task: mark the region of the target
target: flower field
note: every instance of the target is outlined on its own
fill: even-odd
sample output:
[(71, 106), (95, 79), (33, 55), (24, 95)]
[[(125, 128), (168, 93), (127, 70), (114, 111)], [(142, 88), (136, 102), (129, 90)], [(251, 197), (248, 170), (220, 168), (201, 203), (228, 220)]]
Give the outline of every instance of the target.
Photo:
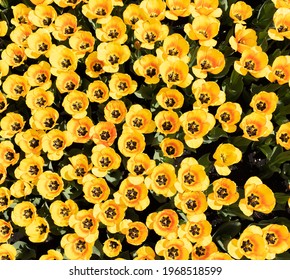
[(290, 47), (290, 0), (267, 0), (252, 4), (248, 1), (220, 0), (23, 0), (0, 0), (0, 255), (1, 260), (107, 260), (111, 259), (140, 260), (221, 260), (247, 259), (254, 260), (290, 259)]

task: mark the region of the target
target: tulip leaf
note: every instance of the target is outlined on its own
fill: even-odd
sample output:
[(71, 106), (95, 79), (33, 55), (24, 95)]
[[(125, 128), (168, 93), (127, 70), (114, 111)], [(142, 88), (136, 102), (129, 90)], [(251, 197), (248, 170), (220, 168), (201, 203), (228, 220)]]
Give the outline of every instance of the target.
[(258, 14), (255, 20), (253, 21), (255, 25), (261, 28), (265, 28), (270, 24), (272, 23), (273, 19), (274, 12), (276, 11), (274, 4), (271, 0), (266, 0), (259, 9)]
[(206, 138), (212, 141), (216, 141), (220, 138), (223, 137), (227, 138), (228, 136), (226, 132), (221, 128), (217, 126), (215, 127), (207, 134)]
[(271, 224), (275, 224), (284, 225), (288, 228), (289, 231), (290, 229), (290, 220), (288, 218), (284, 217), (275, 217), (275, 218), (267, 220), (262, 220), (257, 223), (257, 225), (261, 227), (265, 227)]
[(23, 259), (25, 260), (34, 259), (36, 258), (36, 254), (35, 250), (30, 247), (29, 247), (27, 243), (22, 241), (18, 241), (13, 244), (17, 252), (16, 258), (21, 260)]
[(62, 193), (63, 196), (67, 199), (74, 199), (78, 197), (82, 192), (82, 186), (77, 184), (78, 183), (72, 182), (70, 182), (69, 186), (65, 188), (63, 192)]
[(239, 233), (241, 229), (241, 222), (238, 220), (234, 220), (236, 221), (230, 221), (226, 222), (219, 226), (212, 236), (214, 242), (215, 242), (221, 246), (223, 250), (227, 251), (227, 246), (229, 241)]
[(290, 161), (290, 151), (287, 151), (280, 153), (276, 156), (274, 158), (272, 157), (271, 161), (269, 163), (269, 167), (275, 167), (279, 166), (283, 163), (289, 161)]
[(109, 172), (108, 173), (105, 177), (105, 179), (109, 182), (115, 187), (119, 184), (123, 176), (122, 177), (122, 172), (119, 170), (113, 170)]

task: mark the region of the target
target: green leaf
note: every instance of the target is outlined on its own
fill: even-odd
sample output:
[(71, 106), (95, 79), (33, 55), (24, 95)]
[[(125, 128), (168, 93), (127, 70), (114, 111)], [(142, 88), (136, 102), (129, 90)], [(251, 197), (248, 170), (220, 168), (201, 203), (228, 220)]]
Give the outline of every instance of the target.
[(284, 193), (280, 192), (276, 192), (274, 193), (276, 201), (279, 204), (281, 204), (285, 206), (285, 205), (288, 201), (289, 197), (289, 194)]
[(36, 258), (36, 254), (35, 250), (30, 247), (29, 247), (27, 243), (22, 241), (18, 241), (16, 242), (12, 245), (16, 248), (17, 254), (16, 258), (21, 260), (25, 260), (34, 259)]
[(227, 246), (228, 242), (240, 232), (241, 228), (241, 222), (238, 220), (233, 221), (225, 222), (224, 224), (220, 225), (216, 231), (212, 236), (213, 237), (213, 241), (218, 243), (222, 248), (222, 249), (227, 251)]
[(270, 157), (273, 152), (273, 150), (267, 145), (260, 145), (262, 146), (257, 146), (257, 147), (267, 158), (271, 158)]
[(205, 154), (198, 159), (198, 163), (203, 166), (205, 167), (205, 171), (208, 172), (210, 167), (212, 166), (212, 163), (209, 158), (210, 154), (211, 153), (206, 153), (208, 154)]
[(208, 133), (206, 138), (213, 141), (217, 141), (219, 138), (223, 137), (227, 138), (228, 136), (226, 132), (221, 128), (217, 126), (215, 127)]
[(252, 141), (248, 139), (243, 137), (244, 136), (235, 136), (237, 137), (230, 138), (230, 143), (234, 145), (236, 147), (243, 151), (245, 151), (249, 145)]
[(254, 223), (257, 225), (261, 227), (265, 227), (271, 224), (275, 224), (284, 225), (288, 228), (289, 231), (290, 229), (290, 220), (288, 218), (282, 217), (275, 217), (275, 218), (267, 220), (262, 220), (257, 223)]
[(261, 28), (263, 28), (263, 29), (267, 27), (271, 24), (273, 20), (273, 16), (276, 10), (274, 4), (271, 0), (266, 0), (261, 7), (258, 12), (257, 18), (254, 21), (254, 25), (256, 25)]
[(105, 177), (105, 179), (116, 187), (118, 185), (122, 178), (122, 172), (119, 170), (115, 170), (108, 172), (108, 173)]
[(74, 199), (78, 197), (82, 192), (82, 186), (77, 184), (78, 183), (71, 181), (73, 182), (70, 182), (68, 187), (66, 187), (62, 193), (63, 196), (67, 199)]
[(272, 167), (277, 167), (281, 165), (281, 164), (285, 162), (290, 161), (290, 151), (286, 151), (284, 152), (283, 152), (277, 155), (276, 157), (272, 158), (270, 162), (269, 161), (269, 166)]

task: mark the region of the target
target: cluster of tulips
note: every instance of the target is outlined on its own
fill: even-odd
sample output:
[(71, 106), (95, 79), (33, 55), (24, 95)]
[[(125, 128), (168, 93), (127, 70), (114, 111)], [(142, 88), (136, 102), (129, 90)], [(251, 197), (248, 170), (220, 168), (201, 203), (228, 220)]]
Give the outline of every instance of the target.
[[(271, 139), (273, 145), (287, 151), (290, 147), (290, 122), (287, 118), (280, 122), (274, 121), (281, 96), (273, 91), (261, 90), (250, 96), (246, 102), (241, 98), (231, 99), (223, 82), (224, 76), (229, 75), (233, 84), (238, 80), (249, 79), (254, 82), (286, 87), (290, 86), (290, 56), (282, 52), (270, 60), (259, 38), (258, 30), (247, 27), (255, 9), (243, 1), (224, 1), (223, 5), (217, 0), (143, 0), (138, 1), (106, 0), (41, 0), (9, 1), (1, 0), (0, 40), (0, 259), (23, 259), (23, 246), (35, 253), (31, 258), (60, 260), (65, 259), (158, 259), (175, 260), (202, 259), (273, 259), (282, 254), (286, 254), (290, 246), (289, 225), (271, 221), (278, 204), (274, 190), (257, 175), (249, 175), (240, 185), (231, 176), (232, 170), (246, 162), (246, 150), (230, 139), (244, 139), (248, 145)], [(268, 0), (268, 4), (275, 10), (269, 26), (264, 30), (266, 41), (286, 44), (290, 36), (290, 1)], [(219, 230), (227, 223), (239, 223), (238, 232), (224, 235), (229, 239), (217, 239)], [(284, 192), (283, 209), (286, 216), (290, 201)], [(208, 151), (207, 162), (198, 158), (199, 151)], [(225, 215), (232, 206), (236, 209), (234, 214)], [(259, 224), (259, 217), (264, 217), (267, 223)], [(47, 252), (41, 251), (39, 244), (43, 244)], [(220, 20), (227, 17), (227, 25)], [(227, 39), (221, 39), (228, 30)]]

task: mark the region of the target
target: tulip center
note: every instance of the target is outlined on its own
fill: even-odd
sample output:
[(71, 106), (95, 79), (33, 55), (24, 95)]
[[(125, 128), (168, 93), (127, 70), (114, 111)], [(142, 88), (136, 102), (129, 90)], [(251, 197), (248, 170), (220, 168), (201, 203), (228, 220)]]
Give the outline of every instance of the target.
[(39, 140), (34, 138), (32, 138), (29, 142), (30, 147), (35, 148), (39, 146)]
[(125, 91), (128, 87), (127, 83), (125, 82), (120, 82), (118, 85), (118, 89), (121, 91)]
[(0, 206), (7, 206), (8, 204), (8, 200), (6, 196), (2, 196), (4, 197), (0, 197)]
[(189, 232), (194, 236), (201, 234), (200, 233), (200, 227), (199, 226), (195, 224), (196, 225), (191, 226)]
[(21, 129), (21, 126), (19, 122), (14, 122), (11, 126), (12, 131), (17, 131)]
[(42, 224), (38, 226), (37, 227), (37, 228), (39, 232), (40, 236), (41, 235), (47, 232), (47, 226), (43, 224)]
[(36, 175), (37, 175), (39, 171), (39, 167), (38, 169), (37, 165), (32, 165), (34, 166), (30, 166), (28, 172), (31, 176)]
[(241, 247), (245, 253), (250, 252), (253, 250), (253, 244), (249, 241), (251, 240), (244, 240), (242, 243)]
[(114, 39), (118, 37), (119, 36), (119, 32), (115, 29), (110, 29), (108, 35), (111, 39)]
[(281, 79), (284, 79), (286, 75), (285, 75), (284, 71), (280, 70), (276, 70), (275, 73), (275, 75)]
[[(6, 105), (5, 102), (1, 101), (0, 104), (0, 110), (4, 109), (5, 105)], [(1, 72), (0, 74), (1, 76)]]
[(175, 148), (173, 146), (170, 146), (166, 147), (166, 153), (169, 155), (174, 155), (175, 153)]
[(129, 149), (131, 151), (135, 150), (137, 147), (137, 142), (132, 140), (132, 139), (126, 142), (126, 149)]
[(277, 242), (278, 239), (274, 233), (267, 233), (266, 236), (266, 238), (265, 238), (268, 244), (273, 245)]
[(43, 107), (46, 103), (46, 100), (42, 97), (38, 98), (37, 97), (36, 103), (39, 107)]
[(247, 126), (246, 127), (246, 131), (249, 136), (255, 136), (257, 135), (257, 131), (258, 129), (253, 125), (249, 125)]
[(149, 66), (146, 70), (146, 75), (150, 77), (151, 78), (156, 75), (156, 68), (154, 68), (150, 66), (150, 68)]
[(223, 112), (220, 116), (220, 117), (223, 122), (227, 122), (230, 121), (231, 117), (229, 113), (225, 112)]
[(235, 14), (234, 17), (238, 19), (240, 22), (242, 20), (242, 16), (239, 14)]
[(74, 28), (70, 26), (66, 26), (64, 30), (64, 34), (68, 35), (73, 33), (74, 32)]
[(110, 241), (109, 247), (113, 248), (111, 249), (115, 249), (120, 245), (118, 243), (114, 241)]
[(0, 260), (11, 260), (9, 255), (1, 255), (1, 259)]
[(75, 172), (76, 176), (81, 177), (83, 177), (85, 174), (86, 173), (84, 168), (83, 167), (79, 167), (75, 169)]
[(167, 250), (168, 257), (171, 257), (169, 258), (174, 259), (179, 256), (179, 249), (178, 249), (173, 246)]
[(47, 51), (48, 49), (48, 45), (46, 43), (42, 42), (39, 44), (38, 45), (38, 51), (43, 52)]
[(249, 60), (245, 62), (244, 67), (245, 68), (249, 70), (254, 70), (255, 68), (255, 63), (251, 60)]
[(183, 176), (184, 183), (188, 184), (192, 184), (195, 180), (195, 179), (194, 175), (193, 175), (188, 172), (188, 173)]
[(6, 225), (3, 225), (0, 229), (0, 231), (2, 235), (6, 235), (10, 232), (10, 228)]
[(171, 218), (170, 220), (169, 216), (163, 216), (160, 220), (160, 224), (164, 227), (169, 227), (171, 223)]
[(108, 167), (110, 165), (111, 161), (109, 158), (110, 157), (103, 157), (105, 156), (101, 157), (100, 161), (99, 161), (102, 167)]
[(71, 59), (66, 58), (61, 61), (61, 65), (63, 68), (67, 68), (71, 66), (72, 64), (70, 60)]
[(92, 219), (85, 218), (84, 222), (83, 220), (82, 222), (83, 228), (90, 230), (90, 229), (93, 225), (93, 223)]
[(27, 24), (28, 23), (27, 19), (23, 16), (22, 15), (18, 17), (18, 20), (19, 24)]
[(180, 80), (179, 75), (179, 74), (173, 71), (172, 71), (168, 74), (167, 78), (168, 76), (168, 81), (171, 82), (176, 82)]
[(279, 138), (282, 142), (287, 143), (288, 142), (290, 137), (289, 137), (287, 133), (282, 133)]
[(261, 101), (260, 101), (256, 104), (256, 108), (261, 111), (263, 111), (267, 108), (267, 104), (265, 102)]
[(260, 204), (259, 200), (260, 198), (252, 193), (249, 197), (248, 195), (247, 202), (248, 200), (248, 205), (252, 205), (250, 206), (254, 207)]
[(222, 198), (223, 199), (229, 195), (226, 188), (224, 188), (220, 187), (217, 191), (218, 198)]
[(75, 245), (76, 250), (82, 252), (86, 249), (86, 242), (81, 240), (78, 240), (76, 244)]
[(48, 26), (52, 23), (52, 18), (46, 17), (43, 19), (43, 25)]
[(44, 83), (45, 82), (47, 78), (45, 74), (43, 73), (39, 74), (38, 73), (36, 80), (40, 83)]
[(206, 251), (206, 249), (204, 247), (200, 246), (199, 246), (195, 248), (195, 254), (199, 257), (204, 256)]
[(179, 53), (179, 51), (174, 47), (170, 48), (169, 47), (167, 54), (171, 56), (177, 56)]
[(212, 66), (210, 62), (208, 60), (204, 59), (200, 64), (202, 70), (206, 70), (211, 68)]
[(287, 32), (288, 31), (288, 27), (283, 25), (280, 25), (277, 29), (277, 30), (279, 33), (282, 32)]
[(50, 128), (54, 125), (54, 120), (51, 118), (46, 118), (44, 122), (44, 126)]
[(79, 101), (75, 101), (72, 105), (73, 110), (78, 111), (80, 111), (83, 107), (83, 103)]
[(66, 207), (64, 207), (60, 209), (60, 215), (62, 215), (64, 217), (68, 217), (70, 212), (70, 209)]
[(100, 136), (101, 140), (106, 141), (110, 138), (110, 133), (107, 131), (102, 131), (100, 134)]
[(119, 58), (119, 57), (114, 54), (113, 54), (111, 56), (110, 54), (108, 61), (112, 64), (110, 65), (118, 64)]
[(101, 16), (105, 16), (107, 13), (105, 9), (103, 8), (98, 8), (96, 11), (96, 15)]
[(94, 187), (91, 191), (93, 197), (100, 197), (102, 194), (103, 193), (100, 187)]
[(197, 204), (195, 200), (190, 199), (185, 203), (188, 209), (193, 211), (197, 206)]
[(188, 123), (188, 128), (187, 128), (190, 133), (194, 134), (194, 133), (199, 131), (199, 123), (198, 125), (195, 121), (191, 121), (193, 122)]
[(104, 94), (104, 92), (100, 89), (98, 89), (94, 91), (94, 97), (98, 98), (102, 98)]
[(90, 46), (90, 44), (86, 42), (84, 42), (80, 44), (79, 48), (83, 50), (89, 48)]
[(162, 125), (163, 130), (166, 131), (170, 130), (173, 126), (170, 121), (165, 121)]
[(66, 0), (66, 2), (72, 4), (76, 4), (77, 2), (77, 0)]
[(59, 184), (57, 180), (52, 180), (54, 181), (50, 181), (48, 185), (48, 186), (50, 190), (50, 191), (54, 191), (58, 190)]
[(65, 88), (68, 90), (74, 90), (76, 86), (72, 81), (68, 81), (65, 85)]
[(88, 132), (87, 128), (83, 126), (80, 126), (77, 130), (78, 136), (85, 136)]
[(21, 94), (24, 90), (23, 86), (21, 85), (16, 85), (14, 88), (14, 92), (17, 94)]
[(130, 21), (132, 25), (135, 25), (139, 20), (139, 18), (134, 16), (132, 17), (131, 17)]
[(140, 128), (143, 124), (143, 119), (139, 118), (136, 117), (133, 121), (133, 126), (136, 127)]
[(20, 63), (22, 60), (22, 56), (20, 55), (15, 55), (13, 58), (13, 59), (15, 63)]
[(211, 98), (210, 97), (207, 93), (202, 93), (199, 95), (199, 99), (202, 104), (206, 104), (205, 103), (207, 104), (209, 102)]
[(134, 228), (130, 228), (128, 231), (128, 236), (129, 234), (130, 238), (134, 239), (139, 237), (139, 233), (140, 233), (138, 229), (136, 227), (132, 227)]
[(92, 66), (92, 67), (95, 72), (100, 72), (102, 69), (102, 65), (99, 63), (97, 63)]
[(206, 38), (208, 38), (208, 32), (207, 34), (206, 30), (200, 30), (197, 32), (201, 34)]
[(5, 154), (5, 159), (8, 161), (10, 161), (14, 159), (14, 153), (10, 151)]
[(63, 141), (59, 138), (55, 138), (57, 139), (53, 140), (53, 144), (52, 145), (55, 149), (59, 149), (63, 147), (63, 145), (64, 141)]
[(159, 186), (166, 185), (166, 184), (168, 180), (164, 174), (162, 175), (158, 175), (156, 181), (157, 182)]
[(152, 32), (146, 32), (144, 39), (149, 43), (153, 42), (155, 41), (157, 37), (156, 34), (155, 34)]
[(138, 175), (144, 174), (142, 173), (145, 171), (145, 167), (144, 169), (143, 165), (139, 164), (140, 165), (136, 165), (135, 164), (134, 169), (133, 171)]
[(29, 208), (30, 209), (25, 209), (23, 212), (23, 216), (27, 219), (31, 219), (33, 215), (33, 213), (31, 209)]
[(119, 110), (114, 110), (111, 112), (111, 116), (114, 118), (117, 118), (121, 116), (121, 114)]
[(176, 103), (176, 101), (172, 98), (166, 98), (165, 103), (167, 107), (173, 107)]
[(105, 212), (107, 218), (114, 219), (115, 216), (117, 215), (116, 210), (117, 209), (113, 208), (109, 207)]
[(137, 198), (138, 194), (138, 192), (133, 188), (129, 189), (128, 189), (125, 195), (129, 200), (135, 200)]

